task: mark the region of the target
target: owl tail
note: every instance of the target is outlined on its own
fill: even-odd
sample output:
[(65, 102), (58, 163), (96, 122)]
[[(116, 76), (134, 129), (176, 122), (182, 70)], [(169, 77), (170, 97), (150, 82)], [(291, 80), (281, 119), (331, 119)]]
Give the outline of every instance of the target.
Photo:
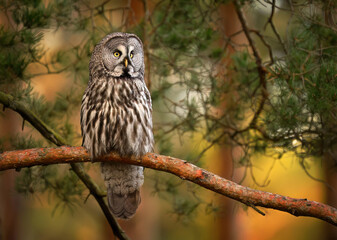
[(133, 192), (123, 195), (114, 193), (112, 189), (108, 188), (107, 190), (109, 207), (114, 216), (119, 217), (117, 218), (127, 219), (131, 218), (135, 213), (141, 201), (140, 193), (139, 189), (138, 189)]
[(143, 184), (144, 180), (144, 171), (143, 167), (119, 163), (110, 163), (106, 162), (101, 164), (101, 169), (105, 184), (107, 188), (107, 196), (109, 207), (113, 215), (119, 218), (128, 219), (132, 217), (135, 213), (141, 201), (140, 193), (140, 189)]

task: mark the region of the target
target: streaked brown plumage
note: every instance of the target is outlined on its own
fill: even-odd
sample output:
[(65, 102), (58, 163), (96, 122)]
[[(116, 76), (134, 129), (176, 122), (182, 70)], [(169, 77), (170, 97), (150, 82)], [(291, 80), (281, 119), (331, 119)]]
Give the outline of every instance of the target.
[[(87, 149), (93, 159), (110, 152), (116, 152), (122, 156), (141, 156), (153, 150), (152, 115), (152, 107), (150, 95), (144, 81), (144, 60), (143, 47), (141, 41), (136, 35), (124, 33), (113, 33), (106, 36), (94, 49), (89, 65), (90, 77), (87, 88), (82, 99), (81, 114), (81, 127), (83, 139), (82, 145)], [(126, 219), (132, 217), (140, 202), (140, 188), (144, 182), (143, 167), (117, 163), (101, 163), (101, 169), (107, 189), (109, 206), (113, 214), (117, 217)]]

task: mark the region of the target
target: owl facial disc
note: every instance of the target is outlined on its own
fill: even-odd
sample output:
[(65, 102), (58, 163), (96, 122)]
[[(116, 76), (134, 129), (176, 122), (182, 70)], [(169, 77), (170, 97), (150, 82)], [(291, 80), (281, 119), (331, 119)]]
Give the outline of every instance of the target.
[(127, 39), (120, 37), (115, 37), (110, 40), (103, 46), (102, 53), (102, 62), (109, 75), (111, 75), (114, 77), (129, 77), (133, 78), (140, 77), (143, 72), (143, 54), (141, 46), (137, 38), (131, 37)]

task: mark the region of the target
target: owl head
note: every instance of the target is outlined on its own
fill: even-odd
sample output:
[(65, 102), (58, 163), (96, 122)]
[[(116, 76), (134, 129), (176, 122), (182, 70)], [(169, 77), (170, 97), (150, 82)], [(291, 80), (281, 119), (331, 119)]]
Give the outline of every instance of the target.
[(90, 72), (91, 75), (95, 75), (95, 71), (103, 68), (106, 73), (114, 77), (119, 77), (140, 78), (144, 76), (144, 59), (143, 46), (141, 40), (137, 36), (133, 34), (117, 32), (110, 34), (103, 38), (99, 44), (95, 48), (93, 52), (89, 66)]

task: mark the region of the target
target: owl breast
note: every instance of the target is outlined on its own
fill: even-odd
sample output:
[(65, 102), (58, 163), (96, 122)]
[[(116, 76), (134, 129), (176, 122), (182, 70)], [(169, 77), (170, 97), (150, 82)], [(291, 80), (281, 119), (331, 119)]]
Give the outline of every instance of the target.
[(92, 158), (114, 151), (123, 156), (141, 156), (148, 152), (152, 151), (153, 145), (152, 120), (151, 115), (151, 101), (149, 93), (143, 81), (134, 77), (134, 79), (109, 77), (104, 79), (99, 79), (90, 83), (82, 99), (81, 122), (83, 137), (83, 146), (89, 151)]

